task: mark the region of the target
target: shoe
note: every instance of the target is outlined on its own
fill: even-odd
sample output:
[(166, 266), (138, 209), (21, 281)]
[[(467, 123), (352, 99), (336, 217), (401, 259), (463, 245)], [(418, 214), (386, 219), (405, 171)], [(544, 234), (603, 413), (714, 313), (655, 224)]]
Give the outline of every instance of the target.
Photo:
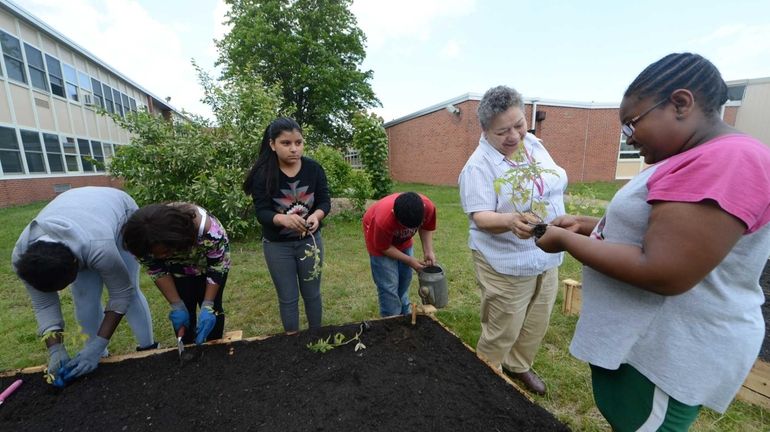
[(154, 343), (149, 345), (145, 347), (136, 347), (136, 351), (138, 352), (152, 350), (157, 349), (159, 348), (159, 344), (158, 342), (154, 342)]
[(503, 372), (511, 378), (523, 383), (526, 388), (533, 393), (542, 396), (546, 394), (546, 386), (545, 384), (536, 373), (531, 370), (521, 373), (516, 373), (503, 368)]

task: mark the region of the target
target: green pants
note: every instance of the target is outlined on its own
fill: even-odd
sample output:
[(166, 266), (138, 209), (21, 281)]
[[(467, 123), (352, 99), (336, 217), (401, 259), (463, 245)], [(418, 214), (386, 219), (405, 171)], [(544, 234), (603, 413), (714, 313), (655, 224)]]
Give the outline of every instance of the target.
[(700, 406), (688, 406), (669, 396), (633, 367), (623, 363), (618, 370), (610, 370), (591, 365), (593, 393), (597, 407), (615, 431), (622, 432), (651, 432), (655, 431), (674, 432), (687, 431), (699, 414)]

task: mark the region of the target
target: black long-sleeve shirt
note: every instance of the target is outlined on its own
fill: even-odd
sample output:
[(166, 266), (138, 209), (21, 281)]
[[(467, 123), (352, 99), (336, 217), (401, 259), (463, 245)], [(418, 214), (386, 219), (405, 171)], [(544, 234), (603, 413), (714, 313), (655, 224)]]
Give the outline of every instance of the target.
[(301, 157), (302, 166), (296, 176), (289, 177), (279, 170), (279, 180), (276, 189), (272, 195), (268, 195), (266, 187), (266, 179), (263, 171), (256, 174), (252, 187), (252, 197), (258, 222), (263, 226), (263, 237), (270, 241), (287, 241), (296, 240), (300, 237), (298, 232), (274, 224), (273, 219), (276, 214), (297, 214), (305, 218), (318, 209), (322, 210), (328, 216), (331, 206), (329, 191), (325, 173), (321, 165), (312, 159)]

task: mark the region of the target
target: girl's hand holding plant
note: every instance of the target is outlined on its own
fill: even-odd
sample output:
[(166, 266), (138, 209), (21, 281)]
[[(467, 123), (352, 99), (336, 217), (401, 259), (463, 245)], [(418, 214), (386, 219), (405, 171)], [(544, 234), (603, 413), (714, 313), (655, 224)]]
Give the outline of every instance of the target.
[(315, 233), (320, 226), (320, 222), (318, 218), (318, 216), (314, 213), (310, 215), (309, 215), (306, 220), (307, 231), (310, 235), (311, 234)]
[(545, 234), (536, 240), (535, 244), (546, 253), (555, 253), (565, 251), (564, 241), (569, 236), (574, 235), (573, 232), (561, 227), (553, 225), (549, 225), (545, 230)]
[(305, 219), (301, 216), (297, 214), (278, 214), (277, 217), (277, 224), (281, 225), (298, 233), (303, 236), (308, 230)]

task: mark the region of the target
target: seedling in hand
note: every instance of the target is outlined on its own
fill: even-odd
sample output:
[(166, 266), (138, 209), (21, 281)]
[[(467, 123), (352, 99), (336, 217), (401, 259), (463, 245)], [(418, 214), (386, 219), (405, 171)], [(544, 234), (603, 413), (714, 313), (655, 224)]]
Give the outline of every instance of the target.
[[(542, 189), (544, 185), (543, 174), (558, 174), (555, 170), (541, 167), (539, 163), (529, 157), (522, 141), (509, 159), (512, 164), (511, 168), (500, 177), (494, 180), (495, 193), (500, 194), (503, 186), (508, 185), (511, 189), (511, 195), (510, 200), (516, 212), (529, 220), (528, 215), (532, 215), (537, 219), (537, 223), (528, 222), (533, 228), (533, 236), (537, 239), (544, 235), (547, 225), (544, 221), (544, 217), (547, 216), (547, 201), (542, 198)], [(541, 189), (536, 194), (536, 187)]]

